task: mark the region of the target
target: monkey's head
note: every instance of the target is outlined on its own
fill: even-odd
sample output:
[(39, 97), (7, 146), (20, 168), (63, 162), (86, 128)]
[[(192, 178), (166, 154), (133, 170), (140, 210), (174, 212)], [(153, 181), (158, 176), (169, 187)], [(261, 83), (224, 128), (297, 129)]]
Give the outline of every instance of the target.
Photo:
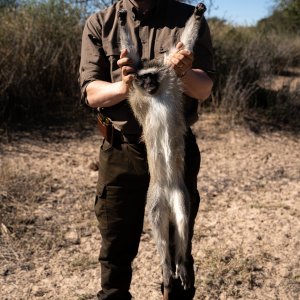
[(145, 61), (141, 62), (141, 66), (136, 74), (134, 81), (134, 87), (139, 89), (142, 93), (146, 94), (153, 95), (158, 92), (164, 81), (165, 76), (166, 78), (168, 68), (167, 67), (163, 65), (162, 61), (158, 60), (153, 60), (149, 61)]
[(155, 70), (146, 70), (148, 69), (138, 72), (135, 78), (135, 82), (138, 87), (139, 87), (147, 93), (151, 95), (155, 94), (158, 90), (160, 85), (159, 74), (160, 73), (153, 71)]

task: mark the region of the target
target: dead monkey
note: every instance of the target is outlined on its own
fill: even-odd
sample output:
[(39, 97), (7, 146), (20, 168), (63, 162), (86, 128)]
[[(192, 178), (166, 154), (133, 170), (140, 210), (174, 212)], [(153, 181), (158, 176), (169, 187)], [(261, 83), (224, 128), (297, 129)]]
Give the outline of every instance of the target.
[[(143, 128), (143, 138), (146, 146), (150, 177), (150, 181), (147, 196), (147, 204), (149, 212), (149, 217), (154, 237), (161, 261), (164, 287), (167, 295), (170, 287), (172, 277), (180, 278), (185, 289), (189, 289), (191, 284), (186, 267), (186, 255), (189, 238), (189, 221), (190, 201), (188, 192), (184, 182), (184, 166), (185, 148), (184, 137), (187, 130), (186, 122), (184, 118), (182, 90), (181, 81), (169, 64), (169, 58), (178, 50), (174, 46), (162, 60), (153, 60), (142, 64), (133, 44), (126, 25), (127, 11), (122, 9), (119, 13), (121, 47), (128, 50), (128, 55), (137, 71), (130, 90), (128, 99), (135, 116)], [(194, 12), (187, 22), (180, 38), (184, 48), (192, 52), (200, 28), (202, 17), (206, 9), (205, 5), (201, 3), (195, 7)], [(171, 258), (169, 248), (169, 227), (172, 223), (174, 227), (175, 251), (175, 257)], [(172, 268), (172, 261), (175, 261), (176, 270), (174, 275)]]

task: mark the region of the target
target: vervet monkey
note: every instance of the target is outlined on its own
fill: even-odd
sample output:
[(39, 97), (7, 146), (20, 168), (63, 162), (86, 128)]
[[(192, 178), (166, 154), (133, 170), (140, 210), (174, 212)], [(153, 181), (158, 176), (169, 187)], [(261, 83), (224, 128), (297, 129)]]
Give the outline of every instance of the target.
[[(179, 50), (174, 46), (162, 60), (154, 60), (142, 63), (133, 44), (126, 25), (127, 11), (122, 9), (119, 13), (121, 47), (127, 49), (128, 55), (137, 71), (129, 93), (128, 99), (135, 116), (143, 129), (143, 138), (146, 146), (150, 177), (150, 181), (147, 196), (148, 213), (154, 237), (160, 257), (163, 273), (163, 283), (166, 290), (170, 289), (171, 277), (180, 278), (185, 289), (189, 289), (191, 284), (186, 267), (186, 255), (189, 238), (189, 220), (190, 202), (189, 195), (184, 180), (185, 143), (184, 139), (187, 128), (183, 110), (183, 103), (181, 79), (177, 76), (169, 61), (171, 56)], [(192, 52), (200, 28), (202, 16), (207, 8), (201, 3), (196, 6), (193, 14), (187, 22), (180, 39), (186, 49)], [(171, 223), (174, 227), (175, 251), (175, 257), (171, 259), (169, 248), (169, 227)], [(176, 270), (174, 275), (172, 268), (172, 261), (176, 262)]]

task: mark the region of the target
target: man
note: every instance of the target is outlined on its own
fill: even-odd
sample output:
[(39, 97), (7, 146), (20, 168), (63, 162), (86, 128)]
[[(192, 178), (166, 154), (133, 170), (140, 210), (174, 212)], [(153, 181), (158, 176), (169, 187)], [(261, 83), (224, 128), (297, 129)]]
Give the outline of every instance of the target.
[[(125, 49), (120, 49), (117, 13), (121, 7), (128, 11), (128, 25), (134, 43), (143, 61), (161, 57), (172, 45), (177, 44), (178, 52), (171, 58), (171, 63), (177, 75), (181, 78), (184, 90), (186, 119), (189, 126), (197, 120), (197, 109), (198, 101), (205, 100), (210, 95), (214, 70), (211, 41), (208, 27), (204, 18), (193, 54), (184, 49), (179, 41), (179, 37), (189, 16), (193, 13), (193, 7), (173, 0), (122, 0), (103, 11), (92, 15), (87, 21), (83, 32), (80, 71), (80, 80), (83, 102), (94, 108), (101, 108), (101, 113), (113, 123), (113, 138), (104, 139), (100, 149), (99, 164), (99, 171), (95, 209), (102, 238), (102, 244), (99, 258), (101, 265), (101, 291), (97, 294), (99, 300), (131, 300), (130, 287), (132, 273), (131, 264), (137, 253), (143, 225), (145, 202), (149, 178), (145, 146), (140, 140), (142, 130), (134, 117), (126, 99), (135, 72)], [(200, 153), (194, 136), (189, 129), (185, 142), (185, 181), (191, 198), (190, 239), (192, 238), (194, 221), (198, 210), (200, 200), (197, 188), (197, 176), (200, 166)], [(178, 279), (173, 280), (169, 299), (192, 299), (195, 293), (193, 263), (190, 240), (188, 252), (188, 268), (192, 281), (192, 287), (184, 291)]]

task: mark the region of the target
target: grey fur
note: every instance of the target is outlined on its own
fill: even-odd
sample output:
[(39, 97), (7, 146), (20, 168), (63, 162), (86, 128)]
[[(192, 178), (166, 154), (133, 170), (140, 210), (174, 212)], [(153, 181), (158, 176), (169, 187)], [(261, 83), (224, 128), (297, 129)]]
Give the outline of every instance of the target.
[[(187, 128), (186, 122), (184, 118), (181, 80), (177, 76), (174, 70), (167, 65), (168, 59), (177, 50), (173, 48), (163, 61), (151, 61), (147, 63), (138, 71), (129, 94), (128, 100), (137, 119), (143, 128), (143, 138), (145, 142), (150, 175), (150, 182), (147, 197), (147, 204), (149, 212), (149, 218), (162, 265), (164, 288), (169, 291), (172, 277), (180, 278), (185, 289), (190, 288), (191, 283), (186, 268), (186, 255), (189, 238), (189, 221), (190, 201), (188, 192), (184, 182), (184, 170), (185, 144), (184, 139)], [(195, 9), (194, 13), (187, 22), (181, 38), (188, 50), (192, 51), (199, 31), (202, 16), (205, 10), (201, 4), (199, 15), (199, 4)], [(128, 50), (128, 55), (133, 61), (135, 65), (140, 65), (134, 49), (126, 25), (126, 16), (123, 11), (120, 15), (120, 29), (121, 45)], [(154, 77), (157, 82), (158, 88), (153, 94), (149, 94), (138, 81), (144, 76)], [(175, 252), (175, 257), (171, 259), (169, 248), (169, 225), (174, 224)], [(175, 261), (176, 269), (175, 275), (172, 269), (171, 261)]]

